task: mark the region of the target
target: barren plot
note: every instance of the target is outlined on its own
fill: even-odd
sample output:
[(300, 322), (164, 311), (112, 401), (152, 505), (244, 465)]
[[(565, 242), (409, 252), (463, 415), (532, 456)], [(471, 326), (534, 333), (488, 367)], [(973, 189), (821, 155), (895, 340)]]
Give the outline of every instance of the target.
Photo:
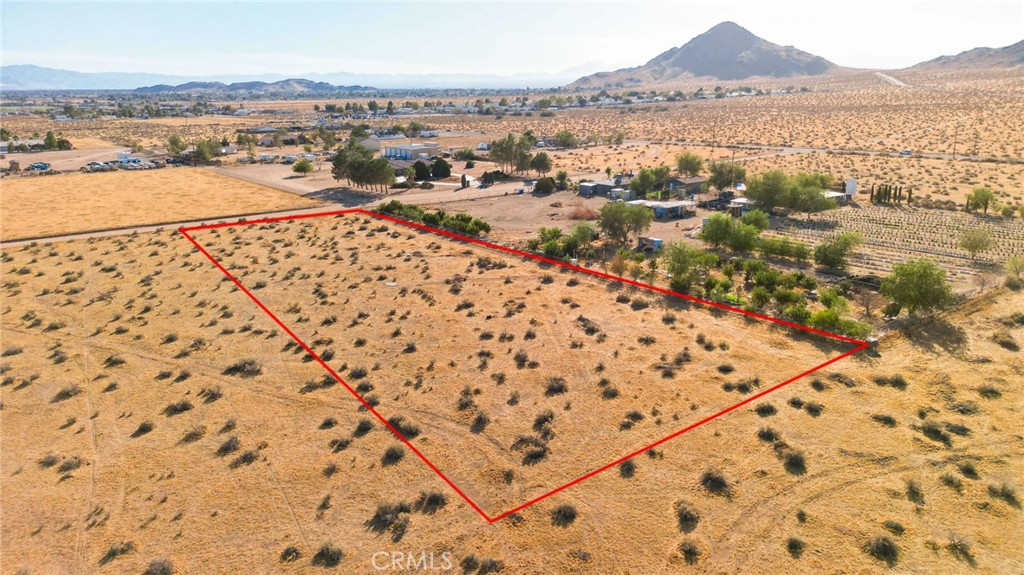
[[(193, 231), (195, 239), (354, 390), (486, 516), (502, 516), (608, 464), (643, 452), (647, 446), (826, 363), (855, 345), (680, 300), (554, 266), (550, 266), (357, 213), (344, 215)], [(335, 393), (332, 376), (296, 383), (301, 393)], [(409, 454), (397, 444), (380, 459), (384, 467), (400, 464)], [(625, 461), (618, 472), (628, 476), (630, 467)], [(292, 344), (283, 351), (303, 351)]]
[(0, 237), (7, 240), (129, 226), (181, 221), (211, 217), (314, 207), (321, 203), (288, 193), (223, 176), (206, 169), (179, 168), (155, 170), (8, 178), (3, 181), (3, 199), (0, 211)]

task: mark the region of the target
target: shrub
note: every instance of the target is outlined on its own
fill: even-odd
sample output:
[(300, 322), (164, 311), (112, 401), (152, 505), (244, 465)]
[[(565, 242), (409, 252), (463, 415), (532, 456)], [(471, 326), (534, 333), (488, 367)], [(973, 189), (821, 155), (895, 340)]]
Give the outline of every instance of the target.
[(906, 483), (906, 495), (908, 500), (919, 505), (924, 504), (924, 496), (919, 483), (914, 480), (908, 480)]
[(402, 416), (395, 416), (388, 419), (388, 423), (406, 439), (411, 440), (415, 438), (420, 434), (420, 430), (416, 425), (406, 422)]
[(555, 525), (561, 527), (566, 527), (575, 521), (578, 515), (577, 511), (574, 506), (566, 504), (557, 507), (551, 512), (552, 522)]
[(988, 485), (988, 492), (990, 496), (1002, 500), (1016, 508), (1020, 508), (1021, 504), (1013, 487), (1005, 483), (1000, 486), (992, 485)]
[(725, 363), (727, 364), (722, 364), (717, 367), (718, 371), (723, 374), (727, 374), (732, 373), (735, 369), (731, 364)]
[(799, 558), (802, 554), (806, 546), (804, 542), (796, 537), (791, 537), (787, 539), (786, 547), (789, 554), (794, 558)]
[(340, 562), (344, 555), (343, 551), (339, 548), (335, 547), (331, 544), (325, 543), (318, 549), (317, 553), (312, 557), (312, 565), (328, 568), (337, 566)]
[(193, 404), (186, 400), (180, 400), (180, 401), (172, 403), (165, 407), (162, 413), (168, 417), (184, 413), (193, 409)]
[(784, 467), (787, 472), (793, 475), (802, 475), (806, 473), (806, 463), (804, 454), (800, 451), (796, 450), (786, 450), (783, 454)]
[(970, 479), (979, 479), (980, 476), (974, 464), (970, 462), (965, 462), (958, 465), (958, 469), (962, 475)]
[(238, 456), (230, 463), (230, 468), (235, 469), (244, 465), (249, 465), (255, 462), (258, 458), (258, 452), (254, 450), (251, 450), (244, 452)]
[(900, 552), (896, 543), (886, 536), (878, 536), (867, 543), (866, 550), (873, 557), (884, 562), (891, 567), (897, 563)]
[(690, 533), (696, 528), (700, 520), (700, 514), (698, 510), (686, 502), (680, 502), (676, 504), (676, 512), (679, 530), (685, 533)]
[(768, 417), (776, 414), (777, 410), (772, 404), (766, 403), (761, 403), (755, 407), (755, 413), (761, 417)]
[(822, 412), (824, 410), (824, 406), (822, 404), (814, 402), (808, 402), (803, 406), (807, 413), (815, 417), (819, 416)]
[(143, 575), (173, 575), (173, 566), (171, 562), (165, 559), (159, 559), (151, 562), (143, 573)]
[(780, 439), (779, 434), (773, 429), (769, 427), (763, 427), (758, 430), (757, 435), (760, 440), (767, 442), (772, 442)]
[(215, 455), (222, 457), (236, 451), (240, 448), (240, 441), (237, 436), (232, 436), (221, 444), (217, 450)]
[(359, 421), (353, 434), (354, 437), (360, 437), (364, 436), (373, 429), (374, 425), (373, 421), (364, 418)]
[(389, 446), (382, 457), (381, 462), (383, 466), (390, 466), (395, 465), (403, 459), (405, 454), (404, 449), (399, 446)]
[(944, 473), (940, 479), (943, 484), (958, 492), (958, 493), (962, 491), (962, 481), (955, 476), (949, 473)]
[(871, 419), (887, 427), (895, 427), (897, 424), (896, 420), (892, 416), (880, 414), (875, 414), (871, 416)]
[(154, 426), (149, 420), (141, 422), (138, 428), (132, 433), (131, 437), (136, 438), (151, 432)]
[(100, 566), (105, 565), (122, 555), (129, 553), (135, 550), (135, 545), (133, 541), (129, 541), (118, 544), (113, 544), (99, 561)]
[(899, 523), (892, 520), (888, 520), (883, 523), (883, 525), (886, 529), (895, 535), (899, 536), (903, 534), (905, 530), (903, 526)]
[(254, 377), (262, 373), (262, 369), (259, 363), (255, 359), (249, 358), (235, 363), (229, 366), (223, 371), (223, 375), (229, 375), (247, 378)]
[(687, 564), (695, 564), (699, 559), (701, 552), (696, 543), (690, 540), (684, 540), (679, 547), (680, 552)]
[(80, 386), (76, 384), (72, 384), (64, 387), (51, 399), (51, 403), (57, 403), (71, 398), (77, 395), (81, 392)]
[(636, 465), (634, 461), (630, 459), (623, 462), (619, 464), (619, 468), (620, 476), (624, 478), (632, 478), (635, 474), (636, 469)]
[(301, 552), (297, 547), (293, 546), (289, 546), (284, 549), (280, 555), (280, 562), (293, 562), (301, 557)]
[(195, 442), (204, 437), (206, 430), (205, 426), (199, 426), (191, 428), (189, 431), (188, 430), (181, 440), (181, 443), (186, 444)]
[(545, 396), (552, 396), (566, 393), (568, 390), (567, 384), (565, 379), (560, 377), (552, 377), (548, 382), (545, 391)]
[(701, 479), (701, 485), (712, 494), (718, 495), (731, 496), (731, 488), (728, 482), (722, 473), (715, 469), (709, 469), (702, 474)]
[(414, 507), (416, 511), (422, 512), (427, 514), (431, 514), (435, 513), (447, 505), (448, 500), (445, 494), (438, 492), (433, 492), (429, 493), (421, 493)]
[(877, 385), (893, 387), (901, 391), (906, 389), (907, 383), (901, 374), (897, 374), (892, 376), (877, 376), (872, 379)]
[(943, 443), (947, 446), (951, 445), (951, 436), (937, 423), (933, 421), (927, 421), (922, 425), (921, 430), (924, 435), (930, 439)]

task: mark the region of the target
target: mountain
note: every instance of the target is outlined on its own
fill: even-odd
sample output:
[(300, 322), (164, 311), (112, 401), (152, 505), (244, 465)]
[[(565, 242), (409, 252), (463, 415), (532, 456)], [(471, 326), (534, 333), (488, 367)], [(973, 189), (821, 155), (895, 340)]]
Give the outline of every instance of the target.
[(982, 47), (962, 52), (953, 56), (943, 56), (912, 66), (910, 70), (927, 69), (970, 69), (993, 68), (1009, 68), (1024, 65), (1024, 40), (1012, 45), (1000, 48), (986, 48)]
[(662, 84), (697, 77), (704, 77), (727, 81), (741, 80), (752, 77), (783, 77), (825, 74), (839, 67), (822, 58), (789, 46), (781, 46), (760, 38), (733, 22), (723, 22), (679, 47), (670, 49), (639, 67), (621, 69), (613, 72), (603, 72), (581, 78), (570, 84), (569, 88), (595, 87), (619, 84)]
[[(218, 90), (285, 92), (290, 82), (296, 92), (331, 92), (337, 90), (327, 86), (372, 86), (382, 89), (410, 90), (415, 89), (481, 89), (542, 88), (557, 87), (580, 76), (607, 67), (599, 63), (592, 62), (554, 73), (532, 73), (503, 76), (498, 75), (437, 73), (431, 74), (359, 74), (342, 72), (301, 74), (304, 79), (279, 74), (208, 76), (193, 77), (150, 73), (89, 73), (27, 65), (14, 65), (0, 66), (0, 90), (132, 90), (139, 89), (140, 93), (152, 93), (182, 91), (214, 91)], [(252, 84), (248, 89), (242, 84)]]
[(309, 80), (292, 78), (273, 82), (256, 81), (238, 82), (227, 84), (220, 82), (188, 82), (174, 86), (162, 84), (134, 89), (135, 93), (144, 94), (173, 93), (243, 93), (260, 95), (273, 94), (305, 94), (312, 93), (331, 94), (341, 92), (359, 92), (376, 90), (369, 87), (356, 85), (348, 86), (336, 86), (326, 82), (316, 82)]

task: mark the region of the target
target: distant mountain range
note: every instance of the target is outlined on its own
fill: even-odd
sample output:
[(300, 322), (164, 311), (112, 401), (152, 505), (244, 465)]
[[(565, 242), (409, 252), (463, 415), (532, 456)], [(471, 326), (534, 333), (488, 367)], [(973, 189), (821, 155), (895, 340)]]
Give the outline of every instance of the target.
[[(791, 46), (782, 46), (763, 39), (732, 22), (723, 22), (679, 47), (667, 50), (641, 66), (597, 73), (605, 65), (588, 63), (553, 74), (522, 74), (505, 76), (469, 74), (354, 74), (350, 73), (306, 74), (299, 78), (277, 74), (193, 77), (146, 73), (88, 73), (26, 65), (0, 66), (0, 90), (134, 90), (143, 94), (174, 93), (321, 94), (346, 93), (384, 89), (477, 89), (548, 88), (566, 85), (570, 90), (616, 86), (643, 86), (682, 83), (694, 77), (736, 82), (752, 78), (778, 78), (819, 76), (852, 70)], [(908, 69), (953, 69), (1008, 68), (1024, 65), (1024, 41), (1002, 48), (976, 48), (954, 56), (944, 56), (918, 64)]]
[[(737, 81), (752, 78), (780, 78), (821, 75), (852, 70), (791, 46), (782, 46), (763, 39), (732, 22), (722, 22), (680, 47), (670, 49), (641, 66), (583, 76), (570, 84), (567, 88), (589, 88), (632, 85), (641, 86), (678, 83), (695, 78), (705, 78), (723, 81)], [(1024, 41), (1004, 48), (978, 48), (953, 56), (944, 56), (909, 68), (1008, 68), (1024, 64)]]
[(1000, 48), (977, 48), (963, 52), (957, 55), (949, 56), (944, 56), (915, 65), (909, 69), (929, 69), (1008, 68), (1024, 65), (1024, 40), (1012, 45)]
[[(278, 74), (192, 77), (149, 73), (102, 73), (80, 72), (29, 65), (9, 65), (0, 67), (0, 90), (134, 90), (139, 88), (153, 92), (186, 91), (244, 91), (249, 89), (267, 92), (284, 91), (290, 82), (299, 91), (325, 93), (363, 89), (472, 89), (547, 88), (560, 86), (584, 74), (603, 69), (606, 65), (591, 62), (552, 74), (520, 74), (507, 76), (467, 74), (356, 74), (343, 72), (326, 74), (303, 74), (302, 79)], [(241, 87), (248, 84), (250, 88)]]

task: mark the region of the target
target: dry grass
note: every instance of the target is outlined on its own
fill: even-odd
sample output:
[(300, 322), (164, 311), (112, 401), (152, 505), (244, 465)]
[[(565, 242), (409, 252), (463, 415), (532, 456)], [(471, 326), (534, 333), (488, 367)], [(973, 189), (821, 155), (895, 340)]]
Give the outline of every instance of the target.
[(167, 168), (158, 170), (5, 178), (3, 182), (3, 202), (0, 208), (1, 236), (4, 240), (155, 223), (181, 221), (235, 214), (313, 207), (320, 203), (288, 193), (223, 176), (206, 169), (180, 168)]

